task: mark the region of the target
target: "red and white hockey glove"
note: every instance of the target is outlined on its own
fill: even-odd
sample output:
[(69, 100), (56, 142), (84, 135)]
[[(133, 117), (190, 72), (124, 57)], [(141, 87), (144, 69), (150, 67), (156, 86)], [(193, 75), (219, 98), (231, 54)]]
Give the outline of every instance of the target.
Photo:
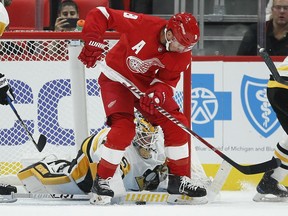
[(11, 101), (15, 100), (15, 98), (13, 92), (8, 83), (4, 75), (0, 73), (0, 104), (4, 105), (8, 105), (7, 97), (8, 97), (12, 100)]
[(94, 40), (88, 40), (90, 41), (86, 41), (84, 47), (83, 47), (81, 52), (78, 57), (79, 60), (88, 68), (94, 67), (96, 66), (96, 62), (102, 60), (105, 56), (105, 55), (109, 48), (107, 42)]
[(149, 113), (152, 115), (154, 115), (156, 111), (155, 105), (157, 106), (161, 106), (165, 103), (166, 97), (172, 97), (173, 95), (173, 91), (171, 87), (163, 83), (159, 82), (158, 82), (154, 84), (145, 92), (145, 96), (142, 96), (140, 99), (140, 106), (144, 111)]

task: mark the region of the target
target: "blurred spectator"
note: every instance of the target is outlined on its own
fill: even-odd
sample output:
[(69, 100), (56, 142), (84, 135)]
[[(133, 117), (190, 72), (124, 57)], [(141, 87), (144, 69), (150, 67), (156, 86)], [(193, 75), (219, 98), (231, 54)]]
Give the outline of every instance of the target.
[(58, 16), (57, 12), (60, 4), (61, 2), (61, 0), (50, 0), (50, 25), (48, 29), (45, 30), (54, 30), (55, 28), (55, 23)]
[(265, 12), (266, 10), (266, 21), (270, 20), (271, 18), (272, 20), (272, 12), (273, 0), (269, 0), (269, 2), (267, 4)]
[[(288, 30), (288, 0), (274, 0), (271, 9), (271, 19), (266, 22), (266, 49), (270, 56), (288, 56), (288, 34), (287, 36)], [(257, 55), (257, 24), (252, 24), (249, 28), (245, 34), (238, 50), (237, 55), (243, 55), (247, 56), (248, 55), (252, 56)]]
[(55, 23), (55, 31), (74, 31), (76, 27), (77, 20), (79, 19), (79, 12), (77, 4), (72, 0), (63, 0), (60, 4), (58, 8), (58, 16)]

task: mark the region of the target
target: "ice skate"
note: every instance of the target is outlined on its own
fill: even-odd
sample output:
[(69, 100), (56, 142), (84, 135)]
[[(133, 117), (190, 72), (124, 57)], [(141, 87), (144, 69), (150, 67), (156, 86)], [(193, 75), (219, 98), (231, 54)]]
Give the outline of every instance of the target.
[(91, 192), (92, 196), (90, 200), (90, 203), (94, 205), (106, 205), (111, 203), (111, 200), (114, 195), (114, 193), (110, 188), (109, 183), (109, 179), (103, 179), (97, 175), (93, 183), (93, 185), (91, 189)]
[(197, 184), (197, 182), (192, 180), (189, 178), (185, 176), (181, 176), (171, 175), (170, 173), (169, 177), (167, 190), (169, 194), (169, 196), (167, 200), (167, 203), (172, 204), (185, 204), (189, 205), (194, 204), (205, 204), (208, 202), (206, 189), (204, 187), (202, 183), (201, 184)]
[(279, 182), (270, 176), (273, 174), (273, 170), (266, 172), (263, 177), (259, 183), (257, 187), (257, 193), (254, 197), (253, 200), (256, 202), (283, 202), (288, 201), (288, 191), (286, 187), (281, 184), (279, 184)]
[(17, 201), (17, 200), (14, 195), (14, 193), (17, 193), (17, 188), (14, 186), (6, 184), (0, 184), (0, 203), (9, 203)]

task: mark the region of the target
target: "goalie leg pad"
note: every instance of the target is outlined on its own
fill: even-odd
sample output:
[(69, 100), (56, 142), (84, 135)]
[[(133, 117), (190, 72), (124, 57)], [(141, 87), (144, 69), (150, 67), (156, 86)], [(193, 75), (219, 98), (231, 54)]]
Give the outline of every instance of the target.
[(29, 193), (45, 194), (49, 193), (48, 191), (38, 178), (34, 177), (36, 176), (31, 176), (24, 179), (20, 179), (21, 182), (26, 191)]
[(63, 161), (59, 160), (60, 161), (50, 162), (49, 163), (43, 162), (38, 162), (22, 170), (18, 173), (18, 177), (24, 186), (26, 190), (30, 193), (36, 193), (41, 194), (45, 193), (52, 194), (50, 193), (61, 194), (84, 194), (83, 190), (80, 190), (75, 181), (70, 179), (72, 179), (66, 171), (68, 167)]

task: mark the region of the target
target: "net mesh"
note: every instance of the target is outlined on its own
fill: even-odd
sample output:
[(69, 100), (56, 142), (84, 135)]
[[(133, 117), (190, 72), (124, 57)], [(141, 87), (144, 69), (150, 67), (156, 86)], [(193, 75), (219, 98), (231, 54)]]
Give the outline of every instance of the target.
[[(76, 45), (80, 41), (67, 39), (32, 39), (4, 39), (0, 40), (0, 59), (2, 67), (2, 71), (7, 77), (16, 97), (13, 103), (23, 121), (37, 142), (39, 135), (44, 134), (47, 138), (47, 143), (43, 151), (39, 153), (29, 138), (26, 132), (19, 121), (8, 106), (1, 107), (0, 134), (0, 176), (14, 175), (22, 168), (50, 154), (55, 154), (58, 158), (70, 160), (74, 158), (77, 152), (79, 143), (75, 144), (75, 132), (73, 120), (77, 114), (73, 112), (73, 105), (71, 97), (71, 82), (69, 61), (77, 61), (77, 59), (70, 59), (68, 46), (72, 44)], [(100, 96), (100, 91), (96, 75), (87, 70), (86, 77), (86, 90), (88, 134), (95, 134), (105, 126), (105, 116)], [(180, 84), (176, 90), (175, 98), (181, 109), (183, 108), (183, 85)], [(198, 161), (196, 165), (192, 160), (193, 167), (191, 171), (203, 171), (201, 164)], [(107, 39), (110, 48), (116, 43), (118, 39)]]
[(67, 45), (69, 44), (70, 40), (28, 40), (30, 41), (24, 40), (0, 40), (0, 61), (64, 61), (68, 60), (68, 49)]

